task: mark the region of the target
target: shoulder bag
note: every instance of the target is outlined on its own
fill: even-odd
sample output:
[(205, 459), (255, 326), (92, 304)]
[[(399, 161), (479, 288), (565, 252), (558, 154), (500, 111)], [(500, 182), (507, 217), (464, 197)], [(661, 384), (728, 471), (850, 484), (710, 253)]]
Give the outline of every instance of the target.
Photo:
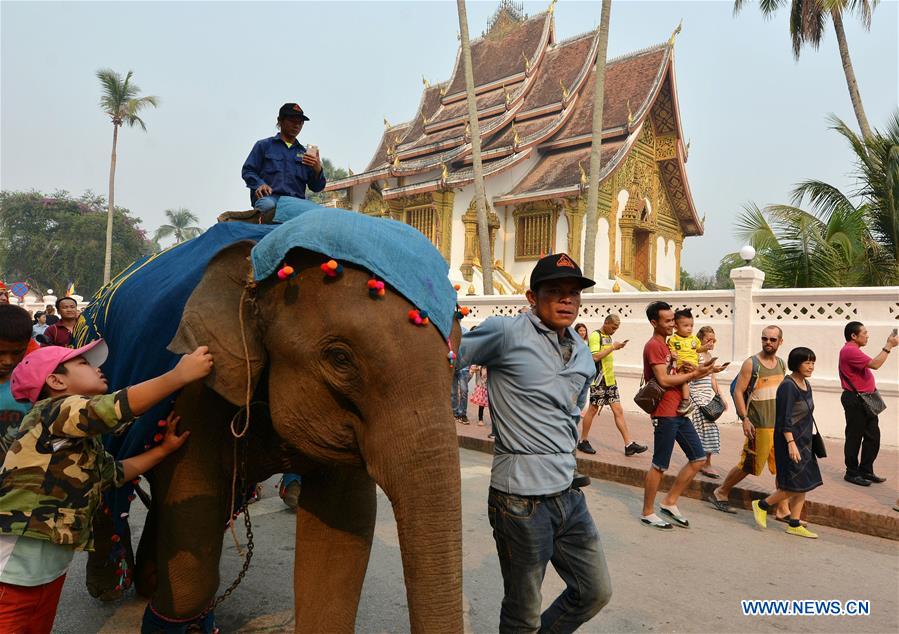
[(653, 377), (645, 382), (641, 381), (641, 386), (637, 393), (634, 397), (634, 401), (642, 410), (651, 415), (655, 411), (662, 400), (665, 390)]
[(886, 405), (876, 388), (873, 392), (867, 393), (860, 393), (846, 375), (840, 369), (839, 374), (850, 387), (852, 391), (858, 398), (862, 404), (863, 408), (870, 418), (876, 417), (886, 409)]
[(826, 448), (822, 437), (818, 431), (816, 423), (813, 418), (814, 431), (812, 437), (812, 451), (817, 458), (826, 458), (827, 456)]
[(705, 405), (698, 407), (701, 413), (707, 420), (714, 421), (721, 417), (725, 410), (724, 407), (724, 402), (719, 394), (715, 394), (715, 396)]
[[(811, 446), (813, 454), (818, 458), (826, 458), (827, 456), (826, 448), (823, 439), (818, 430), (816, 422), (809, 403), (807, 395), (803, 395), (803, 401), (809, 411), (813, 424), (813, 430)], [(812, 389), (806, 380), (807, 389)]]

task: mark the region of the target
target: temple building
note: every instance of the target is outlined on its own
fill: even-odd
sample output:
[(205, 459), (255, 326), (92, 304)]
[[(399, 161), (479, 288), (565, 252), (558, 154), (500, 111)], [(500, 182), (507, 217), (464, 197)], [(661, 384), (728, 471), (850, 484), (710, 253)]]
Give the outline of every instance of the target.
[[(524, 292), (533, 263), (544, 254), (566, 251), (583, 265), (589, 160), (591, 149), (597, 31), (556, 41), (553, 5), (546, 12), (529, 18), (510, 0), (503, 0), (483, 36), (471, 43), (491, 241), (495, 264), (495, 292), (509, 294)], [(607, 61), (595, 270), (598, 290), (669, 290), (679, 287), (680, 258), (685, 237), (702, 235), (703, 227), (693, 203), (686, 175), (687, 152), (679, 116), (674, 66), (674, 33), (668, 42)], [(478, 247), (468, 111), (460, 47), (450, 79), (437, 85), (426, 82), (414, 118), (403, 124), (386, 124), (379, 144), (365, 171), (328, 184), (331, 205), (409, 223), (428, 237), (450, 263), (450, 278), (472, 293), (482, 293)]]

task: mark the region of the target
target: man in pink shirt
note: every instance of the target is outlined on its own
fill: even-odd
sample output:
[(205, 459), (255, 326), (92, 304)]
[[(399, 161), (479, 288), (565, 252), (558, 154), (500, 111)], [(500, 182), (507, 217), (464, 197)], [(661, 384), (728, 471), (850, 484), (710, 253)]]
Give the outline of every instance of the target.
[(848, 482), (861, 486), (884, 482), (885, 478), (874, 475), (873, 464), (879, 451), (880, 439), (879, 420), (865, 406), (859, 394), (871, 393), (877, 391), (873, 371), (882, 366), (893, 348), (899, 345), (899, 338), (895, 329), (887, 339), (885, 344), (877, 356), (871, 358), (860, 349), (868, 343), (869, 337), (868, 331), (861, 322), (853, 321), (845, 325), (844, 334), (846, 343), (840, 352), (838, 365), (842, 390), (841, 402), (844, 409), (846, 422), (844, 455), (846, 468), (844, 479)]

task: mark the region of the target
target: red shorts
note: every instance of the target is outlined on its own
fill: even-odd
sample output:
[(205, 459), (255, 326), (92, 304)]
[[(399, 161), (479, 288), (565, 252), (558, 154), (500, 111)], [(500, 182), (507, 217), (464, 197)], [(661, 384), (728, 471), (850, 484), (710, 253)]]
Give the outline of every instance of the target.
[(66, 574), (51, 582), (36, 586), (20, 586), (0, 582), (0, 632), (7, 634), (50, 634), (53, 625)]

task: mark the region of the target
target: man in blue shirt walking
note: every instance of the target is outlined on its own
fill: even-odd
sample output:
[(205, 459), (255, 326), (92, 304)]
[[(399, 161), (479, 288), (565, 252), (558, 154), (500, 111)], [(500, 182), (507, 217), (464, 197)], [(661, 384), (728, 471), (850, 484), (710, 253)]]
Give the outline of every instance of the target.
[(308, 118), (297, 103), (285, 103), (279, 110), (277, 122), (279, 134), (256, 142), (242, 167), (242, 177), (251, 191), (251, 201), (255, 209), (263, 214), (275, 210), (279, 197), (286, 196), (304, 199), (307, 186), (314, 193), (324, 190), (326, 181), (317, 147), (308, 149), (298, 142), (297, 137)]
[[(527, 297), (531, 310), (515, 317), (491, 317), (463, 336), (460, 351), (461, 365), (475, 364), (488, 367), (490, 412), (496, 438), (487, 508), (505, 585), (499, 625), (500, 632), (572, 632), (599, 612), (611, 599), (611, 584), (599, 534), (587, 508), (583, 493), (573, 482), (579, 416), (586, 403), (595, 368), (591, 353), (571, 327), (578, 315), (583, 289), (594, 285), (566, 253), (543, 257), (532, 271)], [(550, 561), (567, 587), (541, 615), (541, 589), (546, 567)]]

